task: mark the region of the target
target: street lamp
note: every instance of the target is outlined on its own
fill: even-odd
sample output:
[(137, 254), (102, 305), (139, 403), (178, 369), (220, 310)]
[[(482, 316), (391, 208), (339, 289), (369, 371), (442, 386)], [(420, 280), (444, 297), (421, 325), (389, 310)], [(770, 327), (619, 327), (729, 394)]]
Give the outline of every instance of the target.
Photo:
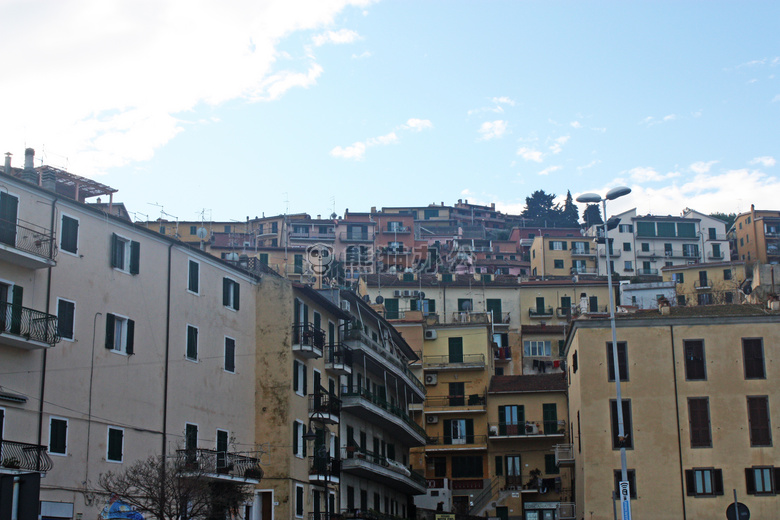
[[(328, 428), (323, 424), (323, 444), (320, 448), (321, 452), (317, 453), (317, 448), (316, 443), (317, 435), (312, 426), (312, 421), (310, 418), (308, 426), (308, 431), (302, 435), (304, 442), (313, 443), (314, 447), (314, 465), (317, 469), (318, 459), (324, 471), (325, 483), (325, 511), (324, 520), (331, 520), (330, 507), (330, 478), (331, 470), (330, 466), (331, 462), (329, 456), (328, 449), (325, 444), (327, 441), (327, 436), (330, 432)], [(315, 519), (320, 518), (320, 512), (315, 510), (314, 515)]]
[(606, 210), (606, 200), (613, 200), (630, 193), (631, 189), (623, 186), (614, 188), (608, 191), (605, 197), (592, 193), (585, 193), (576, 198), (577, 203), (602, 203), (604, 226), (605, 252), (607, 268), (611, 333), (612, 337), (612, 353), (616, 386), (618, 433), (618, 441), (620, 446), (621, 466), (621, 481), (628, 482), (628, 478), (626, 458), (624, 422), (621, 389), (621, 378), (620, 374), (616, 333), (614, 296), (612, 286), (612, 269), (610, 264), (608, 231), (609, 229)]

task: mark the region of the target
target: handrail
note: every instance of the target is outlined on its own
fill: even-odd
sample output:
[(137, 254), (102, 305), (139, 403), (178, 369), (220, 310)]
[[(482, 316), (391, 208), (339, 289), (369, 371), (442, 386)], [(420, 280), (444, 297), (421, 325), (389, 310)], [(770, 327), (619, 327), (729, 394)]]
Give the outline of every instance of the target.
[(293, 344), (297, 344), (315, 347), (321, 350), (325, 344), (325, 332), (321, 329), (316, 329), (312, 323), (306, 323), (302, 324), (292, 324), (293, 336)]
[(537, 308), (535, 307), (529, 308), (529, 316), (552, 316), (554, 311), (553, 312), (553, 307), (549, 306), (544, 308)]
[(404, 422), (419, 434), (425, 437), (425, 429), (418, 425), (402, 408), (392, 404), (387, 401), (363, 388), (360, 388), (355, 391), (348, 389), (348, 387), (342, 387), (342, 391), (341, 396), (342, 400), (348, 397), (359, 397), (370, 402), (404, 421)]
[(565, 434), (565, 420), (554, 420), (532, 421), (527, 421), (491, 422), (488, 425), (490, 438), (501, 437), (524, 436), (535, 436), (556, 435)]
[(500, 478), (496, 475), (485, 488), (474, 498), (473, 503), (469, 511), (470, 515), (478, 516), (480, 509), (492, 499), (496, 487), (498, 487)]
[(318, 389), (315, 389), (314, 393), (309, 396), (309, 413), (314, 414), (322, 414), (337, 415), (340, 413), (341, 405), (341, 400), (339, 399), (333, 394), (327, 391), (328, 390), (322, 387)]
[(333, 364), (341, 364), (352, 367), (352, 349), (348, 346), (337, 343), (325, 345), (326, 353), (326, 362)]
[(0, 302), (0, 333), (6, 333), (30, 340), (39, 341), (53, 346), (61, 339), (58, 331), (58, 320), (56, 316), (8, 302)]
[(260, 459), (235, 452), (196, 448), (197, 449), (176, 449), (177, 463), (183, 466), (185, 470), (191, 469), (209, 473), (225, 474), (241, 478), (261, 480), (263, 474), (263, 470), (260, 465)]
[[(28, 222), (18, 219), (15, 221), (11, 221), (4, 219), (0, 219), (0, 242), (43, 258), (52, 259), (56, 256), (58, 250), (56, 246), (53, 233), (49, 230)], [(20, 222), (26, 224), (21, 226)]]
[(444, 435), (442, 436), (438, 436), (428, 437), (428, 446), (451, 445), (459, 445), (486, 444), (488, 436), (486, 435), (466, 435), (463, 437), (454, 438), (450, 435)]
[(485, 354), (463, 354), (465, 355), (455, 357), (447, 355), (423, 356), (423, 365), (476, 365), (485, 366)]
[(45, 472), (50, 470), (54, 467), (52, 461), (49, 457), (46, 446), (5, 440), (0, 440), (0, 467), (10, 469)]
[(427, 479), (422, 475), (408, 467), (403, 465), (396, 461), (380, 454), (363, 448), (359, 446), (354, 445), (342, 447), (342, 461), (353, 459), (357, 459), (364, 460), (372, 464), (376, 464), (400, 474), (408, 477), (419, 485), (427, 488)]

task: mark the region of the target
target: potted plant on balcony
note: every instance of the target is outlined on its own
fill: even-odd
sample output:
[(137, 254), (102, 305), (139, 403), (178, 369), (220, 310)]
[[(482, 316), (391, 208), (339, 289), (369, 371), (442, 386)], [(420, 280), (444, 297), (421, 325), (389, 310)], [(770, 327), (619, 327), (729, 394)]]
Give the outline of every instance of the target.
[(536, 468), (530, 472), (530, 476), (529, 481), (522, 487), (525, 489), (531, 489), (539, 487), (540, 483), (540, 480), (542, 472), (539, 468)]
[(7, 467), (5, 468), (19, 469), (21, 465), (19, 459), (15, 457), (9, 457), (2, 460), (2, 466)]

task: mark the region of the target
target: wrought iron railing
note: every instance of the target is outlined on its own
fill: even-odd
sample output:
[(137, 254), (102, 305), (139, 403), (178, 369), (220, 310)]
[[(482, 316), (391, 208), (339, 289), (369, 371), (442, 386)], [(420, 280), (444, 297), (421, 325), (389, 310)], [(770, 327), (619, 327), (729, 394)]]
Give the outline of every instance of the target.
[(220, 451), (208, 449), (181, 449), (176, 451), (177, 461), (185, 471), (194, 471), (212, 474), (222, 474), (242, 478), (260, 480), (264, 474), (260, 464), (260, 460), (257, 458), (229, 451)]
[(53, 468), (53, 464), (47, 452), (46, 446), (18, 442), (5, 440), (0, 440), (0, 467), (7, 469), (11, 469), (46, 472)]
[(491, 438), (500, 437), (527, 436), (560, 435), (565, 434), (565, 420), (546, 420), (542, 421), (524, 421), (489, 423), (489, 434)]
[(341, 407), (341, 400), (324, 388), (321, 387), (309, 396), (309, 412), (313, 415), (339, 415)]
[(467, 435), (459, 436), (446, 435), (442, 436), (428, 437), (428, 446), (440, 446), (445, 445), (449, 446), (456, 445), (484, 445), (487, 441), (487, 435)]
[(467, 395), (432, 396), (426, 398), (425, 403), (425, 407), (430, 409), (446, 407), (461, 407), (465, 406), (472, 407), (477, 407), (480, 409), (484, 409), (486, 402), (486, 398), (485, 394), (471, 394)]
[(52, 345), (56, 344), (60, 339), (58, 331), (58, 317), (8, 302), (0, 302), (0, 332), (18, 336), (28, 340), (38, 341)]
[(400, 419), (414, 431), (421, 435), (425, 436), (425, 430), (416, 423), (401, 407), (394, 405), (381, 397), (363, 388), (358, 388), (350, 389), (345, 386), (342, 391), (341, 396), (343, 400), (349, 397), (359, 397), (375, 405)]
[(553, 316), (553, 309), (550, 305), (549, 307), (539, 307), (529, 308), (529, 316), (533, 317), (544, 316)]
[(22, 220), (12, 221), (0, 219), (0, 242), (40, 257), (53, 259), (56, 254), (57, 250), (53, 235), (49, 230), (28, 222)]
[(385, 456), (383, 456), (379, 453), (363, 449), (355, 445), (342, 448), (342, 461), (355, 459), (362, 460), (384, 467), (409, 478), (419, 485), (427, 488), (427, 480), (423, 475), (400, 463)]
[(343, 365), (351, 367), (352, 363), (352, 349), (342, 344), (337, 343), (326, 345), (325, 350), (326, 363)]
[(330, 477), (339, 476), (341, 471), (341, 460), (335, 457), (314, 455), (309, 457), (310, 468), (309, 471), (309, 475), (326, 478)]
[(315, 347), (321, 350), (325, 344), (325, 332), (321, 329), (316, 329), (312, 323), (307, 323), (303, 324), (293, 324), (293, 344), (298, 345)]
[(464, 365), (470, 365), (484, 367), (485, 365), (485, 354), (465, 354), (463, 355), (447, 355), (425, 356), (423, 358), (423, 363), (425, 367), (437, 366), (456, 365), (460, 367)]

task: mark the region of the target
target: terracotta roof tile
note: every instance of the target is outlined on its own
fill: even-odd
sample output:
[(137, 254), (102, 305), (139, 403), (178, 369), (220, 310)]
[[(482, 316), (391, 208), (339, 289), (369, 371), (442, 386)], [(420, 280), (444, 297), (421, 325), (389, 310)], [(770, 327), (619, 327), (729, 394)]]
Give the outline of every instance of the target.
[(565, 373), (554, 373), (556, 374), (532, 375), (514, 375), (492, 376), (488, 393), (532, 392), (555, 391), (567, 391), (567, 385), (565, 377)]

